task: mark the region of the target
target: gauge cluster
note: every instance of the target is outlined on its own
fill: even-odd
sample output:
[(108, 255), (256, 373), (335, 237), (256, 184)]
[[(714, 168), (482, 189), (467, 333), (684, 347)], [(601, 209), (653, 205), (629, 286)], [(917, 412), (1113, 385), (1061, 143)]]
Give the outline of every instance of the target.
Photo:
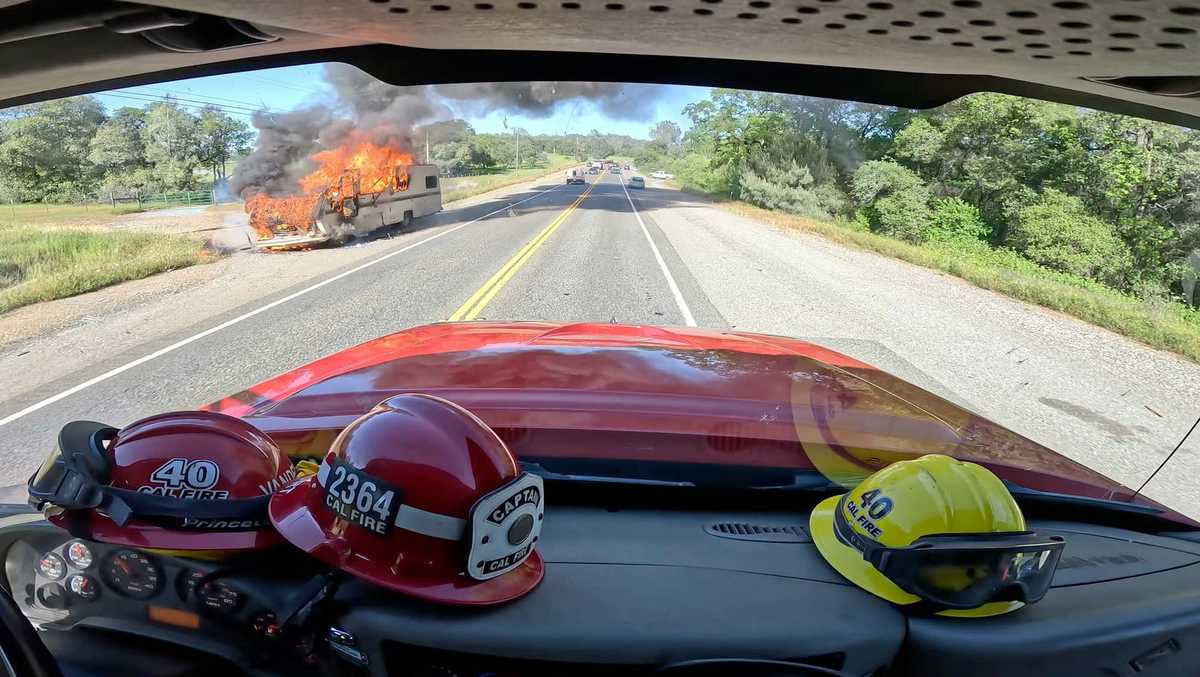
[[(28, 534), (9, 545), (5, 559), (5, 572), (19, 605), (30, 620), (41, 629), (68, 629), (78, 626), (125, 627), (153, 634), (157, 629), (167, 633), (200, 629), (208, 636), (226, 635), (248, 641), (274, 640), (279, 630), (273, 619), (291, 589), (287, 575), (238, 575), (238, 569), (224, 562), (180, 558), (157, 552), (66, 537), (61, 531), (51, 529)], [(298, 583), (303, 581), (303, 567), (287, 567)]]

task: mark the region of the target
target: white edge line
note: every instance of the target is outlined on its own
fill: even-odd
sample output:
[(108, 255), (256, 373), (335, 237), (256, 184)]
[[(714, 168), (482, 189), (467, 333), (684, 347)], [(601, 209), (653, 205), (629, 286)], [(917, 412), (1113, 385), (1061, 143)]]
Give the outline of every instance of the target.
[(450, 228), (425, 239), (379, 257), (250, 311), (103, 373), (0, 419), (0, 426), (6, 425), (38, 410), (145, 363), (262, 313), (372, 266), (496, 214), (560, 188), (556, 186), (514, 203), (509, 204), (472, 220)]
[(649, 245), (674, 297), (676, 304), (684, 319), (686, 325), (695, 328), (697, 324), (674, 278), (648, 230), (626, 187), (622, 176), (620, 184)]

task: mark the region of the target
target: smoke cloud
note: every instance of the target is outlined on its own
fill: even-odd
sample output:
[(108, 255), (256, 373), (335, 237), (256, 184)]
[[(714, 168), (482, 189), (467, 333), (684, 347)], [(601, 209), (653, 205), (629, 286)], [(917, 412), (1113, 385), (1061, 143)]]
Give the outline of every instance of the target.
[(313, 106), (282, 114), (257, 112), (252, 115), (251, 122), (258, 132), (255, 150), (239, 163), (230, 181), (230, 189), (245, 198), (256, 192), (265, 192), (272, 195), (292, 194), (299, 191), (298, 179), (312, 171), (310, 156), (321, 148), (319, 140), (322, 130), (334, 122), (327, 109)]
[(604, 83), (550, 82), (486, 83), (400, 87), (388, 84), (350, 65), (326, 64), (323, 76), (333, 92), (331, 101), (282, 114), (261, 112), (253, 114), (251, 122), (258, 132), (255, 150), (238, 165), (229, 187), (244, 198), (260, 192), (275, 196), (296, 194), (300, 191), (299, 180), (315, 169), (310, 159), (313, 153), (342, 145), (353, 131), (365, 135), (373, 143), (411, 151), (415, 126), (464, 114), (486, 114), (497, 110), (515, 113), (541, 119), (553, 115), (560, 106), (586, 104), (614, 118), (642, 121), (650, 120), (663, 88), (657, 86)]
[(439, 96), (463, 105), (472, 112), (485, 114), (497, 110), (518, 112), (530, 117), (542, 118), (551, 116), (561, 105), (577, 102), (586, 102), (610, 117), (644, 122), (651, 118), (661, 90), (659, 86), (647, 85), (583, 82), (503, 82), (437, 85), (433, 88)]

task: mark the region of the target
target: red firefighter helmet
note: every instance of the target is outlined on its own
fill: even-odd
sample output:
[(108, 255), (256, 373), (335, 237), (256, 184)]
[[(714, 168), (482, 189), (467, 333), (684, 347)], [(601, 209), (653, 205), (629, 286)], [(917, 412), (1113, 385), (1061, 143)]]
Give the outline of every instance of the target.
[(326, 563), (382, 587), (434, 602), (462, 605), (488, 605), (512, 600), (532, 590), (543, 578), (544, 564), (535, 548), (545, 509), (541, 477), (520, 471), (514, 455), (487, 425), (458, 405), (432, 395), (403, 394), (385, 400), (351, 424), (335, 439), (317, 474), (276, 493), (270, 501), (270, 518), (284, 539)]
[(77, 536), (103, 542), (138, 547), (187, 551), (222, 551), (260, 548), (280, 542), (266, 515), (270, 495), (294, 479), (292, 463), (269, 437), (243, 420), (215, 412), (181, 411), (148, 417), (121, 429), (90, 421), (69, 422), (59, 434), (59, 449), (52, 453), (29, 482), (30, 502), (40, 509), (48, 507), (48, 519)]

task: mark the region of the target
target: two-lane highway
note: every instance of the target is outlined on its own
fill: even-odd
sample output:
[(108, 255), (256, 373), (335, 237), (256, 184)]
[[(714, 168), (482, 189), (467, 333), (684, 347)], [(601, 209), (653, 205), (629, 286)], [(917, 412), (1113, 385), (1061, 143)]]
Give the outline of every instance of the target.
[(546, 183), (502, 199), (441, 213), (400, 237), (366, 243), (380, 253), (365, 262), (260, 299), (223, 316), (208, 318), (174, 334), (108, 355), (101, 341), (76, 370), (0, 402), (0, 486), (14, 486), (26, 479), (53, 442), (58, 429), (66, 420), (91, 419), (121, 425), (148, 414), (206, 403), (327, 354), (387, 333), (434, 321), (485, 319), (644, 322), (673, 325), (725, 326), (656, 226), (636, 212), (638, 197), (625, 191), (622, 176), (605, 172), (591, 177), (585, 186)]
[[(625, 188), (626, 175), (590, 175), (588, 186), (562, 185), (559, 175), (422, 219), (414, 228), (343, 248), (271, 255), (238, 255), (205, 269), (231, 273), (147, 299), (132, 295), (116, 306), (83, 316), (64, 328), (0, 346), (0, 483), (12, 498), (49, 449), (62, 423), (82, 418), (122, 425), (152, 413), (204, 404), (351, 345), (415, 325), (452, 319), (587, 321), (682, 325), (772, 333), (814, 340), (936, 391), (1129, 486), (1137, 486), (1159, 465), (1195, 419), (1200, 398), (1200, 366), (1059, 314), (1024, 304), (927, 269), (734, 215), (703, 200), (651, 183), (645, 190)], [(1191, 442), (1145, 492), (1186, 513), (1200, 516), (1200, 440)], [(137, 286), (137, 282), (63, 301), (77, 304)]]

